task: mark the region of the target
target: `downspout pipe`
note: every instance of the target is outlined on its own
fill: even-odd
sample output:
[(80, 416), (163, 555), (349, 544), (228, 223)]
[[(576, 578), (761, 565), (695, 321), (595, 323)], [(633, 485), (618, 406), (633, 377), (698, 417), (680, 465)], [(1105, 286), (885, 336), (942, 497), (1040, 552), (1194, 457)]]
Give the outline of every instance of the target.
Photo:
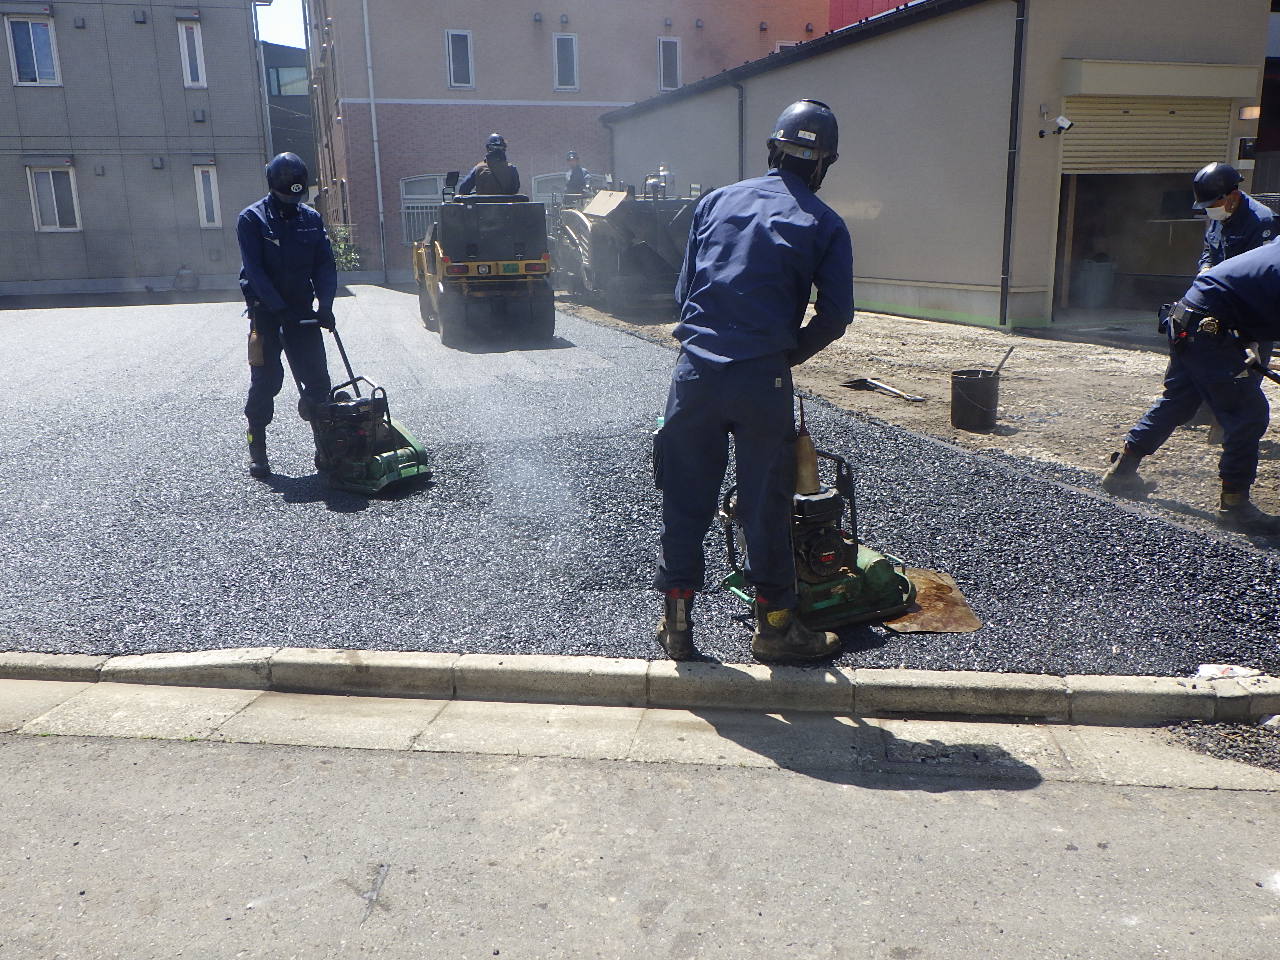
[(362, 0), (363, 26), (371, 123), (371, 129), (378, 217), (378, 233), (380, 257), (384, 285), (390, 281), (386, 254), (385, 215), (378, 121), (372, 57), (368, 0)]
[(1015, 206), (1015, 192), (1018, 164), (1020, 115), (1022, 95), (1022, 81), (1028, 0), (1016, 0), (1017, 6), (1015, 19), (1012, 84), (1010, 105), (1009, 138), (1006, 181), (1001, 278), (1000, 285), (999, 325), (1004, 328), (1010, 323), (1008, 317)]
[(736, 178), (740, 181), (745, 179), (745, 88), (740, 82), (735, 82), (731, 85), (736, 89), (737, 97), (738, 160), (738, 173)]

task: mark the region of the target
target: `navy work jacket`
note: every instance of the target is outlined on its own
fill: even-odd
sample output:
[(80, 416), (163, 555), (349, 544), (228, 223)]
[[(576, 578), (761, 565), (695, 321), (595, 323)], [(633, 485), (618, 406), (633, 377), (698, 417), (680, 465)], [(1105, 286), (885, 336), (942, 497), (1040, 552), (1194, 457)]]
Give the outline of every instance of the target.
[(1272, 240), (1254, 249), (1224, 261), (1199, 275), (1182, 299), (1187, 306), (1224, 321), (1247, 341), (1267, 341), (1280, 340), (1280, 241)]
[[(707, 193), (695, 209), (684, 261), (675, 292), (682, 314), (674, 333), (695, 363), (723, 364), (775, 354), (786, 354), (792, 366), (804, 361), (841, 336), (854, 316), (852, 238), (842, 218), (820, 200), (798, 175), (774, 169), (766, 176), (741, 181)], [(802, 328), (812, 286), (817, 285), (816, 315)]]
[(566, 181), (565, 190), (568, 193), (581, 193), (585, 192), (589, 179), (590, 174), (585, 167), (579, 166), (576, 168), (570, 168), (566, 173), (565, 177)]
[(298, 204), (296, 216), (283, 217), (280, 202), (269, 195), (241, 211), (237, 224), (237, 235), (242, 261), (240, 285), (247, 303), (260, 302), (267, 311), (289, 314), (300, 320), (311, 313), (313, 296), (321, 310), (331, 310), (337, 287), (337, 273), (333, 251), (320, 214), (306, 204)]
[(1223, 221), (1209, 221), (1206, 227), (1203, 253), (1199, 262), (1200, 269), (1212, 267), (1230, 258), (1253, 249), (1277, 236), (1275, 216), (1271, 209), (1242, 191), (1240, 204), (1234, 214)]
[(520, 194), (520, 176), (517, 167), (500, 158), (488, 157), (483, 161), (475, 165), (455, 190), (458, 195), (468, 195), (474, 193), (494, 195)]

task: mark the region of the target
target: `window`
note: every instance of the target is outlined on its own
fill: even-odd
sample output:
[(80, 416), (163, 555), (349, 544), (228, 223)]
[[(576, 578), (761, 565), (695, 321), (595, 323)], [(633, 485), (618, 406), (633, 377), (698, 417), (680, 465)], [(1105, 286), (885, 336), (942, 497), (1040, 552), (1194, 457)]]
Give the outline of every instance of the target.
[(577, 35), (558, 34), (554, 36), (555, 62), (555, 79), (554, 86), (556, 90), (575, 91), (579, 88), (578, 75)]
[(10, 17), (7, 21), (7, 30), (10, 47), (14, 81), (15, 85), (59, 85), (59, 80), (53, 22), (46, 18)]
[(196, 165), (194, 168), (199, 225), (203, 229), (221, 229), (221, 222), (216, 167), (212, 165)]
[(28, 175), (35, 229), (42, 232), (61, 232), (78, 231), (80, 227), (78, 205), (73, 168), (58, 168), (28, 167)]
[(200, 26), (199, 21), (189, 20), (179, 20), (178, 27), (181, 56), (184, 74), (184, 87), (189, 88), (206, 88), (207, 84)]
[(783, 50), (793, 47), (798, 46), (800, 42), (798, 41), (780, 41), (775, 44), (775, 52), (780, 52)]
[(309, 81), (307, 68), (302, 66), (268, 67), (268, 80), (269, 94), (273, 96), (309, 96)]
[(447, 58), (449, 76), (449, 86), (457, 88), (474, 88), (474, 84), (471, 31), (457, 30), (450, 30), (446, 32)]
[(445, 174), (437, 174), (405, 178), (400, 181), (402, 232), (403, 241), (407, 246), (424, 238), (438, 218), (438, 211), (443, 199)]
[(680, 86), (679, 54), (679, 40), (675, 38), (658, 38), (659, 79), (661, 91), (674, 90)]

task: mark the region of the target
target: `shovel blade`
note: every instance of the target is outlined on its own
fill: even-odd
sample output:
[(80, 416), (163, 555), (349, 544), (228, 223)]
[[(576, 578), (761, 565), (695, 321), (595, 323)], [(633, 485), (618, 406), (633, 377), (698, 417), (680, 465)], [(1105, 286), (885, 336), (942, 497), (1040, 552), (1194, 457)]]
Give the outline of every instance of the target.
[(905, 573), (916, 588), (917, 596), (907, 612), (896, 618), (884, 622), (884, 626), (898, 633), (969, 633), (980, 629), (982, 623), (969, 606), (955, 580), (949, 575), (940, 571), (909, 567)]

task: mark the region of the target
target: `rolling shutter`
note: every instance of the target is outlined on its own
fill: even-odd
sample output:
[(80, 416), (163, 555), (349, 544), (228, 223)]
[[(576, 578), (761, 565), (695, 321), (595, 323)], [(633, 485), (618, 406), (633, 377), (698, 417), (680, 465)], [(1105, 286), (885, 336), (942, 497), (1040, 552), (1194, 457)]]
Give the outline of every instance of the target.
[(1064, 112), (1075, 125), (1062, 135), (1063, 173), (1157, 173), (1193, 171), (1212, 161), (1227, 158), (1230, 149), (1231, 99), (1219, 98), (1113, 97), (1075, 96), (1064, 100)]

